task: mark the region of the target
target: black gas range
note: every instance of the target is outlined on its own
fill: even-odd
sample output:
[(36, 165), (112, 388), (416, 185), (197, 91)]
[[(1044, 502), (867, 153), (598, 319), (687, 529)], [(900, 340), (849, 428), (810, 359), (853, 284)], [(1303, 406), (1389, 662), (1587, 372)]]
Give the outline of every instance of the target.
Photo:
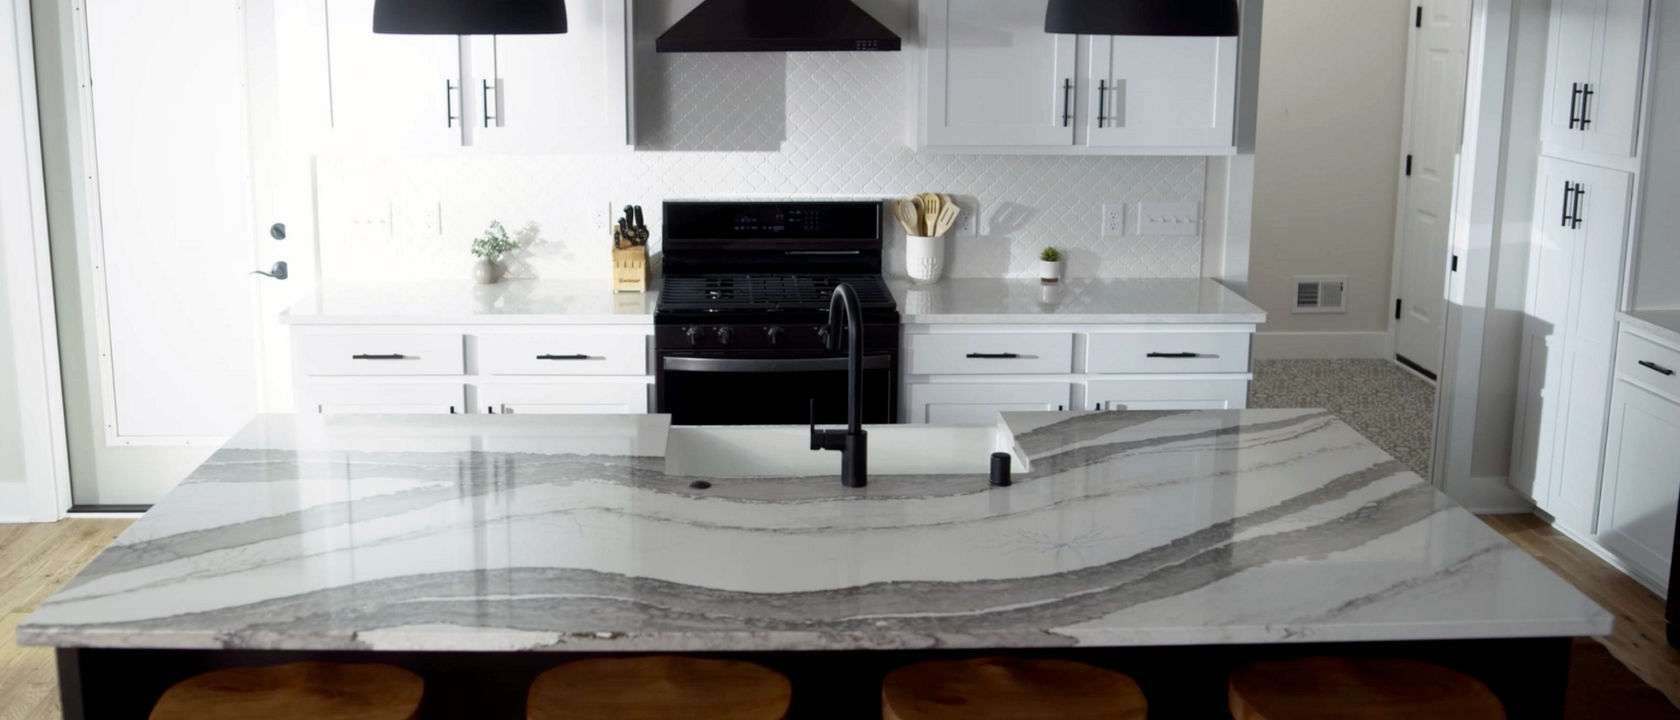
[(830, 298), (835, 287), (844, 281), (858, 291), (865, 317), (865, 423), (897, 422), (900, 314), (882, 275), (884, 204), (879, 202), (667, 202), (664, 206), (663, 248), (664, 278), (655, 318), (657, 412), (672, 414), (674, 423), (686, 425), (762, 425), (806, 423), (814, 400), (819, 424), (845, 422), (845, 354), (826, 350), (825, 336)]

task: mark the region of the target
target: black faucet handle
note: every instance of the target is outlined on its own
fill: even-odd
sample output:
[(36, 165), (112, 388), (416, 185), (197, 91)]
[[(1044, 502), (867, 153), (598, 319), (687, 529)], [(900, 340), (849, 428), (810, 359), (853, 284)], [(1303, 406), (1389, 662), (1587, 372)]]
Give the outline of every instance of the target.
[(813, 397), (809, 402), (810, 449), (814, 451), (822, 449), (819, 440), (819, 434), (816, 428), (816, 401)]

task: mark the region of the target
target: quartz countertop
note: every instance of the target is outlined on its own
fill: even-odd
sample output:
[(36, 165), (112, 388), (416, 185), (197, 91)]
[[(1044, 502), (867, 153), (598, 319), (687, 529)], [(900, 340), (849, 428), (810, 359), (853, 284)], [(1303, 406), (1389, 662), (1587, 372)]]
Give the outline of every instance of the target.
[(1639, 327), (1663, 340), (1665, 344), (1680, 350), (1680, 310), (1637, 310), (1617, 314), (1622, 321)]
[(468, 281), (440, 280), (372, 283), (329, 283), (313, 289), (281, 316), (283, 323), (300, 325), (313, 324), (651, 324), (659, 292), (635, 293), (614, 293), (606, 280), (507, 280), (491, 285), (478, 285)]
[(975, 279), (953, 278), (930, 284), (916, 284), (900, 279), (889, 280), (905, 323), (977, 324), (988, 323), (1104, 324), (1179, 323), (1261, 324), (1266, 321), (1266, 312), (1214, 280), (1202, 278), (1066, 279), (1051, 285), (1035, 279)]
[(667, 419), (661, 416), (258, 417), (19, 626), (21, 644), (78, 647), (413, 650), (713, 651), (1177, 645), (1582, 636), (1608, 633), (1612, 616), (1325, 410), (1251, 410), (1202, 412), (1010, 413), (1000, 420), (1000, 437), (1031, 463), (1009, 488), (989, 488), (984, 475), (872, 475), (868, 488), (844, 489), (835, 477), (712, 478), (708, 490), (665, 470)]

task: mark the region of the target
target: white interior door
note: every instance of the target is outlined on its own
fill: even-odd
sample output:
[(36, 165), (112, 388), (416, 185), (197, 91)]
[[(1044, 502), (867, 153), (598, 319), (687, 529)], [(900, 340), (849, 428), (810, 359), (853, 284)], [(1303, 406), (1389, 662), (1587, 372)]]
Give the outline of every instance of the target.
[(1402, 186), (1400, 233), (1398, 240), (1400, 316), (1395, 327), (1395, 352), (1398, 357), (1432, 375), (1439, 372), (1444, 341), (1451, 218), (1456, 159), (1461, 143), (1469, 36), (1470, 0), (1444, 0), (1424, 4), (1422, 26), (1414, 32), (1407, 106), (1409, 175)]
[(1077, 36), (1044, 33), (1045, 2), (1025, 0), (927, 0), (921, 3), (926, 52), (924, 62), (925, 141), (933, 146), (1072, 146), (1077, 88)]

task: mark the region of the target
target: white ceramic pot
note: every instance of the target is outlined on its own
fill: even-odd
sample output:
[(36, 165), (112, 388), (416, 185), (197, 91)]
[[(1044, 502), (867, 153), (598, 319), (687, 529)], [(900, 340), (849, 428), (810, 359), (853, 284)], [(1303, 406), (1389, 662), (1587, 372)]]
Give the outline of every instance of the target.
[(925, 283), (931, 283), (939, 280), (945, 270), (945, 239), (941, 237), (907, 236), (907, 271), (913, 281)]
[(474, 279), (479, 284), (495, 284), (501, 279), (504, 271), (500, 265), (487, 259), (479, 259), (474, 265)]
[(1061, 275), (1061, 265), (1060, 261), (1039, 261), (1041, 282), (1050, 283), (1055, 283), (1059, 282)]

